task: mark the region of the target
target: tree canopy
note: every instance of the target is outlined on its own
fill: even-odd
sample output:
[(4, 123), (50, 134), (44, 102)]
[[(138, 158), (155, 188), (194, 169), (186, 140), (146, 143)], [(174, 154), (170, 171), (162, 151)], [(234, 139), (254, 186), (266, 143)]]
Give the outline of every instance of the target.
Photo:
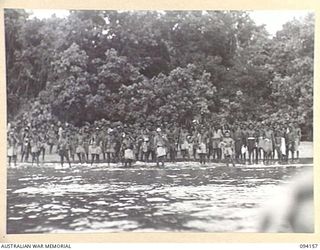
[(286, 123), (296, 121), (306, 130), (312, 130), (313, 118), (313, 73), (314, 51), (314, 17), (311, 13), (303, 19), (290, 21), (272, 38), (263, 26), (256, 25), (247, 12), (239, 11), (91, 11), (72, 10), (67, 18), (59, 18), (55, 16), (45, 19), (30, 18), (25, 10), (5, 9), (5, 19), (7, 96), (7, 110), (9, 120), (23, 119), (29, 121), (35, 119), (39, 122), (64, 121), (78, 125), (102, 119), (132, 123), (173, 123), (185, 126), (195, 119), (201, 119), (210, 122), (225, 120), (231, 123), (249, 120)]

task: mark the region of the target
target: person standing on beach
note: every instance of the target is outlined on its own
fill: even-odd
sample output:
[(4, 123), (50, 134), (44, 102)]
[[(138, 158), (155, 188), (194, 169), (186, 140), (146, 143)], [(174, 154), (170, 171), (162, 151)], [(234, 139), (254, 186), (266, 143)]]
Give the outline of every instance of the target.
[(224, 138), (223, 138), (221, 143), (223, 148), (223, 154), (226, 161), (227, 167), (229, 166), (229, 162), (231, 162), (234, 168), (235, 166), (234, 158), (235, 150), (235, 143), (234, 139), (231, 138), (230, 131), (226, 130), (224, 134)]
[(265, 158), (264, 154), (265, 142), (265, 128), (263, 123), (261, 123), (256, 131), (257, 133), (257, 150), (258, 162), (259, 160), (261, 161)]
[(289, 128), (289, 132), (287, 136), (288, 144), (287, 142), (288, 147), (287, 148), (287, 154), (289, 159), (289, 152), (291, 152), (292, 163), (293, 163), (295, 158), (294, 157), (296, 151), (297, 153), (297, 157), (299, 156), (298, 149), (299, 151), (298, 147), (300, 142), (300, 137), (299, 139), (298, 135), (299, 137), (298, 132), (293, 124), (290, 124)]
[(206, 163), (207, 149), (207, 136), (204, 130), (204, 127), (201, 127), (199, 132), (197, 134), (198, 147), (197, 152), (199, 156), (200, 162), (200, 164), (204, 164)]
[[(279, 125), (275, 125), (274, 134), (274, 154), (276, 151), (277, 155), (277, 158), (280, 164), (283, 160), (281, 149), (281, 143), (283, 135), (283, 134)], [(275, 160), (275, 155), (274, 158)]]
[(212, 131), (212, 144), (213, 156), (213, 160), (220, 161), (221, 159), (221, 148), (219, 146), (221, 139), (222, 141), (223, 136), (222, 131), (217, 124), (215, 126), (214, 124), (214, 129)]
[(281, 148), (282, 158), (286, 161), (284, 162), (288, 162), (289, 144), (289, 137), (288, 137), (290, 130), (287, 123), (284, 123), (281, 130), (282, 135), (281, 139), (281, 143), (280, 150)]
[(190, 158), (190, 155), (188, 153), (188, 142), (187, 138), (188, 134), (186, 130), (187, 129), (182, 128), (180, 131), (179, 140), (179, 144), (181, 155), (183, 159), (184, 161), (188, 155), (188, 158)]
[(123, 156), (124, 165), (125, 167), (129, 166), (130, 167), (132, 166), (132, 162), (135, 160), (133, 148), (133, 142), (132, 137), (124, 133), (123, 134), (123, 138), (122, 142), (121, 149)]
[(67, 136), (69, 143), (69, 155), (73, 162), (75, 161), (76, 148), (77, 142), (75, 134), (73, 131), (69, 131), (67, 134)]
[(78, 157), (80, 163), (83, 164), (81, 163), (85, 162), (85, 150), (83, 145), (84, 143), (84, 137), (82, 131), (82, 129), (80, 129), (76, 137), (76, 153)]
[(274, 137), (274, 133), (272, 129), (270, 128), (270, 124), (266, 124), (265, 133), (264, 131), (265, 135), (264, 141), (265, 140), (263, 147), (264, 155), (264, 160), (265, 164), (268, 164), (272, 158), (272, 154), (274, 146), (274, 141), (275, 141)]
[(27, 126), (24, 130), (22, 137), (21, 155), (21, 162), (28, 162), (29, 156), (31, 150), (30, 141), (31, 134), (30, 131), (30, 127)]
[(148, 162), (149, 155), (148, 152), (150, 152), (149, 149), (150, 146), (149, 143), (150, 145), (149, 141), (149, 137), (146, 135), (144, 135), (143, 138), (142, 147), (141, 145), (142, 157), (142, 161), (147, 162)]
[[(105, 147), (106, 146), (105, 143), (105, 139), (106, 135), (105, 130), (103, 127), (101, 127), (98, 129), (97, 136), (97, 144), (100, 148), (100, 151), (102, 155), (102, 157), (104, 161), (106, 160)], [(98, 150), (99, 152), (99, 149)]]
[(107, 135), (105, 141), (105, 148), (107, 156), (107, 161), (109, 166), (112, 160), (113, 162), (115, 158), (115, 157), (116, 137), (115, 139), (114, 130), (112, 128), (108, 128), (107, 133)]
[(176, 161), (176, 156), (177, 152), (176, 150), (177, 138), (176, 133), (173, 127), (170, 127), (170, 128), (167, 133), (167, 147), (169, 150), (169, 157), (171, 162), (175, 163)]
[(56, 133), (54, 124), (51, 124), (51, 125), (48, 131), (47, 130), (47, 134), (49, 149), (49, 153), (52, 154), (53, 146), (56, 144), (57, 140), (57, 133)]
[(58, 141), (57, 149), (60, 156), (61, 167), (63, 167), (64, 161), (64, 159), (65, 157), (68, 163), (70, 168), (71, 168), (71, 165), (69, 155), (69, 142), (64, 131), (63, 133), (62, 131), (61, 136)]
[(236, 124), (236, 128), (233, 134), (233, 136), (235, 147), (234, 146), (235, 150), (234, 152), (235, 154), (235, 159), (238, 164), (240, 162), (240, 158), (242, 158), (241, 150), (243, 145), (243, 134), (241, 128), (239, 124)]
[(301, 130), (298, 123), (296, 122), (294, 122), (292, 130), (294, 135), (294, 148), (296, 152), (296, 158), (298, 162), (299, 160), (299, 150), (301, 138)]
[(164, 165), (164, 159), (166, 155), (166, 150), (165, 146), (167, 142), (167, 140), (166, 135), (162, 133), (161, 128), (157, 128), (155, 138), (154, 136), (154, 140), (156, 148), (156, 156), (157, 166), (159, 166), (159, 162), (163, 163), (162, 164), (163, 167)]
[(89, 163), (89, 150), (90, 138), (90, 134), (89, 127), (87, 125), (84, 127), (83, 136), (83, 145), (85, 152), (85, 154), (86, 158), (85, 158), (87, 163)]
[(42, 161), (43, 163), (45, 159), (46, 147), (46, 146), (48, 139), (44, 131), (43, 130), (42, 128), (39, 132), (38, 130), (39, 140), (39, 158), (42, 153)]
[[(151, 130), (150, 129), (149, 136), (149, 143), (148, 158), (150, 154), (151, 156), (152, 162), (156, 162), (157, 160), (156, 152), (157, 150), (157, 146), (155, 140), (155, 133)], [(161, 133), (161, 128), (160, 131)]]
[(99, 163), (99, 156), (101, 153), (101, 149), (98, 143), (98, 138), (97, 133), (98, 135), (99, 128), (97, 127), (95, 132), (92, 134), (89, 145), (89, 153), (91, 156), (91, 164), (92, 166), (95, 160), (96, 160), (97, 163)]
[(248, 148), (249, 160), (249, 164), (253, 164), (255, 161), (256, 165), (258, 163), (258, 159), (257, 140), (257, 133), (253, 126), (253, 123), (250, 122), (248, 128), (246, 136), (246, 144)]
[(32, 166), (36, 160), (37, 166), (39, 166), (39, 161), (40, 147), (40, 143), (39, 136), (36, 131), (36, 129), (33, 129), (32, 131), (30, 143), (31, 148), (32, 160)]
[(14, 164), (16, 167), (17, 156), (17, 152), (18, 140), (16, 134), (15, 135), (14, 131), (10, 131), (7, 139), (7, 143), (8, 147), (7, 152), (9, 160), (9, 166), (11, 166), (11, 161), (13, 158)]

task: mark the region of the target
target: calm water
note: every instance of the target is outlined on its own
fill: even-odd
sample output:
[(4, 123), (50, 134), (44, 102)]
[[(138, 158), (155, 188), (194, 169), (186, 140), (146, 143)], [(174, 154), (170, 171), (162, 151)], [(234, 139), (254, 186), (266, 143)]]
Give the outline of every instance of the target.
[(92, 167), (88, 166), (75, 166), (71, 169), (60, 169), (58, 164), (53, 164), (40, 167), (22, 166), (16, 168), (8, 169), (7, 198), (7, 233), (85, 232), (121, 232), (125, 231), (144, 232), (160, 231), (219, 232), (256, 231), (259, 209), (265, 201), (271, 197), (272, 193), (279, 184), (290, 182), (290, 177), (304, 168), (299, 166), (275, 167), (250, 167), (228, 168), (216, 165), (202, 166), (196, 163), (180, 163), (173, 165), (167, 164), (164, 168), (152, 166), (135, 166), (130, 169), (114, 165), (109, 167), (102, 165)]

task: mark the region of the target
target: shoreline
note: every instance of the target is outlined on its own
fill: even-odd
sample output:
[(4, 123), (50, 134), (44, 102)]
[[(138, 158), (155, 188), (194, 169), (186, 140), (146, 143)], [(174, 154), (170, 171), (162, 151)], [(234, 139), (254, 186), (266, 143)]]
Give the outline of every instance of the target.
[[(184, 169), (190, 167), (212, 168), (227, 167), (225, 162), (210, 162), (205, 164), (201, 164), (197, 161), (178, 161), (174, 163), (170, 162), (165, 162), (164, 166), (159, 165), (158, 167), (155, 162), (146, 162), (137, 161), (133, 163), (131, 167), (127, 166), (126, 168), (122, 162), (109, 164), (105, 162), (95, 163), (83, 163), (77, 162), (71, 163), (71, 168), (77, 168), (86, 167), (86, 169), (96, 168), (115, 169), (113, 168), (122, 169), (130, 169), (141, 168), (146, 169), (150, 168), (154, 169), (182, 167)], [(301, 160), (298, 162), (279, 163), (276, 161), (269, 164), (265, 164), (261, 162), (257, 164), (236, 164), (234, 168), (259, 168), (296, 167), (313, 167), (313, 158), (306, 158)], [(62, 168), (59, 161), (51, 161), (49, 162), (45, 162), (38, 165), (34, 163), (33, 166), (31, 162), (23, 163), (19, 163), (15, 166), (12, 164), (11, 166), (7, 165), (7, 170), (11, 169), (30, 168), (28, 167), (37, 168), (42, 168), (69, 169), (68, 163), (64, 162), (64, 166)], [(232, 164), (229, 164), (228, 168), (233, 168)]]

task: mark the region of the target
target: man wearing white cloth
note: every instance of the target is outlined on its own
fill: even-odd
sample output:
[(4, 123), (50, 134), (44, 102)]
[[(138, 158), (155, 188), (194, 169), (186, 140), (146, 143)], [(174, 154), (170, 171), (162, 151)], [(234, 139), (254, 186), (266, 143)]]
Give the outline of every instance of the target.
[(165, 134), (162, 133), (160, 128), (157, 128), (155, 138), (154, 137), (156, 148), (157, 166), (159, 166), (159, 161), (161, 161), (162, 165), (163, 167), (164, 165), (164, 159), (166, 155), (166, 147), (165, 149), (166, 141), (167, 140)]

